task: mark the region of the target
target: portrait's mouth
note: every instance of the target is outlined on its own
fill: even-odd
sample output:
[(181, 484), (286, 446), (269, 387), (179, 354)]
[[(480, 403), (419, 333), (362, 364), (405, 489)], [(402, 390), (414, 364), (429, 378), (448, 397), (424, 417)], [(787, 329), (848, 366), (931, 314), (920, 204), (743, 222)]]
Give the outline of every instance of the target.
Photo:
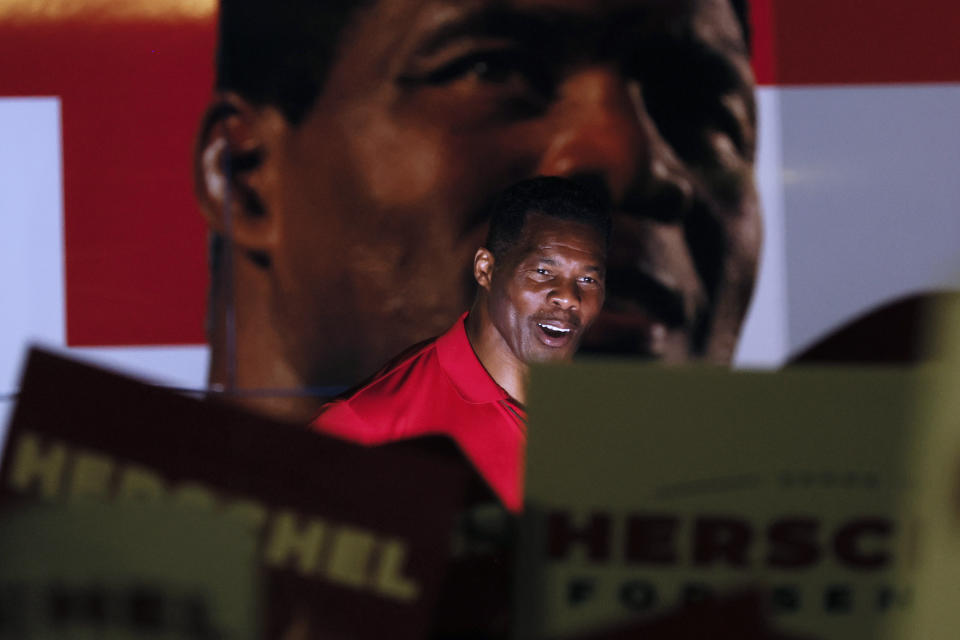
[(673, 331), (682, 330), (691, 325), (685, 310), (684, 296), (681, 292), (636, 269), (612, 269), (607, 276), (607, 295), (603, 309), (584, 337), (580, 352), (628, 355), (659, 359), (665, 355), (668, 334)]
[(630, 304), (621, 305), (611, 300), (610, 305), (618, 308), (605, 308), (600, 314), (585, 336), (580, 351), (585, 353), (638, 356), (646, 358), (661, 358), (664, 354), (668, 329), (667, 325), (645, 310)]

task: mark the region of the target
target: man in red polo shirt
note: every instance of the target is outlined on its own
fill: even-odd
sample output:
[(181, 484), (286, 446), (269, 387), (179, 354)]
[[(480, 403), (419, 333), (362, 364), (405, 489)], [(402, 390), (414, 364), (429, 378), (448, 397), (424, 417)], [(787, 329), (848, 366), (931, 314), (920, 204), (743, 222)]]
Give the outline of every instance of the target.
[(475, 252), (473, 274), (479, 288), (472, 306), (445, 334), (409, 349), (365, 383), (342, 398), (325, 405), (311, 425), (316, 429), (364, 444), (377, 444), (429, 434), (450, 435), (507, 507), (515, 512), (522, 508), (522, 470), (525, 439), (525, 386), (529, 363), (569, 360), (603, 305), (605, 283), (605, 262), (611, 223), (609, 214), (593, 196), (571, 181), (556, 177), (538, 177), (518, 183), (504, 192), (494, 207), (486, 244)]

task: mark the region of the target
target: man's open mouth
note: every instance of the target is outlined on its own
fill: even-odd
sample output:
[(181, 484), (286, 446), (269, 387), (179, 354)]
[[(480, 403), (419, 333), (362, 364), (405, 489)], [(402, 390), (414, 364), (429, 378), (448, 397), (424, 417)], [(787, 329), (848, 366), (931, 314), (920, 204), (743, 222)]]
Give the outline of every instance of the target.
[(549, 347), (554, 348), (565, 348), (577, 341), (579, 336), (581, 327), (577, 317), (565, 318), (559, 318), (543, 317), (534, 321), (536, 325), (538, 334), (540, 341)]
[(565, 327), (560, 325), (547, 322), (538, 322), (537, 325), (543, 333), (552, 338), (562, 338), (567, 336), (572, 333), (572, 329), (569, 327)]

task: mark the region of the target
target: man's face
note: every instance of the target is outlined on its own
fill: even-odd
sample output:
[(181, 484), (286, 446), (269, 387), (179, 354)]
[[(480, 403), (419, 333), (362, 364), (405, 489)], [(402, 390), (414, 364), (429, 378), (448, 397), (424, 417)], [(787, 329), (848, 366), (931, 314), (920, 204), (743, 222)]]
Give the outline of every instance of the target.
[(272, 186), (264, 190), (265, 205), (280, 218), (279, 249), (273, 258), (274, 306), (288, 328), (288, 353), (310, 379), (332, 383), (368, 373), (407, 345), (443, 331), (471, 302), (474, 287), (469, 267), (475, 247), (482, 245), (487, 225), (482, 212), (496, 194), (514, 181), (539, 174), (568, 176), (605, 191), (614, 212), (614, 229), (607, 267), (607, 305), (584, 342), (584, 348), (680, 361), (694, 356), (729, 362), (753, 290), (761, 232), (753, 172), (755, 125), (752, 76), (740, 27), (726, 0), (382, 0), (358, 13), (343, 35), (324, 90), (302, 125), (281, 132), (276, 150), (267, 159)]
[(604, 297), (604, 242), (599, 232), (589, 225), (533, 213), (527, 216), (520, 239), (494, 262), (494, 269), (487, 296), (489, 317), (513, 355), (524, 364), (570, 359), (577, 349), (584, 334), (600, 312)]

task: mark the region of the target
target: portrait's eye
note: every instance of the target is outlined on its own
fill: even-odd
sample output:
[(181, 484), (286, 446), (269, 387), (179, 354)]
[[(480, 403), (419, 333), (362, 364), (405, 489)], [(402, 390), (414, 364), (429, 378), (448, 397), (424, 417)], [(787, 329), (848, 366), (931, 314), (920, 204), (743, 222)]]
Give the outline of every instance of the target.
[(474, 112), (479, 109), (492, 109), (491, 113), (507, 116), (525, 117), (540, 114), (548, 107), (556, 89), (550, 66), (534, 53), (522, 47), (514, 46), (489, 47), (485, 46), (434, 56), (432, 60), (417, 62), (412, 70), (399, 78), (400, 85), (413, 89), (433, 89), (430, 95), (441, 95), (464, 102), (462, 108), (452, 104), (448, 108), (456, 108), (465, 113)]
[[(739, 92), (746, 85), (732, 64), (713, 52), (707, 52), (696, 46), (686, 47), (671, 43), (662, 45), (650, 44), (637, 53), (628, 66), (630, 75), (637, 78), (641, 83), (644, 105), (664, 139), (675, 149), (680, 157), (698, 164), (711, 165), (718, 161), (717, 150), (714, 146), (718, 134), (727, 138), (739, 154), (746, 155), (752, 153), (748, 130), (751, 125), (747, 111)], [(744, 106), (736, 114), (733, 105)]]
[(460, 56), (427, 73), (423, 80), (432, 84), (446, 84), (457, 80), (472, 79), (482, 82), (496, 84), (523, 83), (536, 92), (547, 93), (551, 90), (551, 83), (545, 65), (522, 49), (512, 48), (473, 51)]

